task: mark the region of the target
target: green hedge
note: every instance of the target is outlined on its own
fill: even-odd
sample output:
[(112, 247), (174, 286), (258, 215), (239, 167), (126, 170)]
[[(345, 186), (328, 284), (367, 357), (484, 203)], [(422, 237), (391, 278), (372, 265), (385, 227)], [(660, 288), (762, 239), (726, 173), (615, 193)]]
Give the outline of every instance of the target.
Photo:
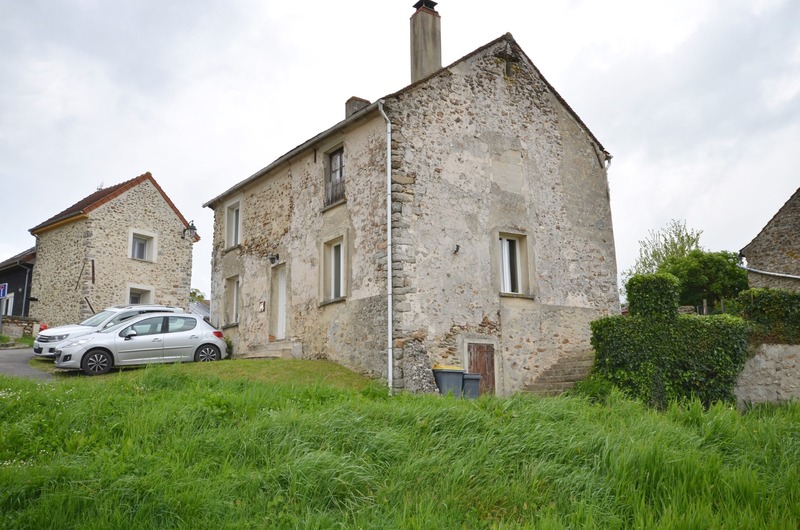
[(592, 322), (592, 344), (596, 352), (595, 371), (629, 394), (661, 409), (671, 400), (695, 396), (707, 405), (717, 401), (735, 402), (734, 386), (747, 358), (748, 344), (748, 326), (741, 318), (725, 315), (706, 316), (679, 315), (674, 321), (655, 320), (636, 316), (627, 317), (613, 316)]
[(680, 288), (680, 280), (672, 274), (664, 273), (643, 275), (634, 275), (627, 281), (626, 288), (629, 304), (629, 311), (631, 315), (644, 317), (667, 318), (675, 318), (678, 313)]
[(751, 341), (760, 343), (800, 344), (800, 293), (782, 289), (773, 289), (759, 288), (741, 292), (738, 299), (741, 306), (742, 316), (751, 323)]

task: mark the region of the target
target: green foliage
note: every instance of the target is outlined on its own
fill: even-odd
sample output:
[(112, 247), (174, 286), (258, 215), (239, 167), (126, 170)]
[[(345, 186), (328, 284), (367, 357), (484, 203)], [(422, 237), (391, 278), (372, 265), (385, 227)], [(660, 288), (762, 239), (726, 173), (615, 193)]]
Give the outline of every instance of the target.
[(636, 275), (627, 282), (631, 317), (613, 316), (591, 322), (592, 336), (591, 341), (596, 354), (594, 371), (630, 395), (659, 408), (665, 407), (670, 400), (696, 397), (706, 405), (719, 401), (730, 402), (734, 400), (733, 389), (747, 356), (748, 325), (741, 318), (725, 315), (702, 317), (677, 314), (679, 281), (671, 274), (661, 273), (650, 275)]
[(205, 300), (205, 295), (203, 292), (196, 288), (192, 288), (190, 291), (190, 301), (193, 302), (201, 302)]
[(681, 315), (668, 321), (638, 316), (625, 317), (613, 316), (592, 322), (592, 344), (596, 352), (595, 371), (632, 396), (661, 409), (671, 400), (696, 397), (706, 405), (719, 401), (734, 402), (733, 389), (747, 357), (748, 347), (747, 339), (748, 325), (740, 318), (727, 315), (701, 316)]
[[(543, 398), (527, 395), (460, 400), (370, 392), (330, 386), (324, 382), (331, 369), (328, 363), (306, 362), (307, 369), (319, 368), (316, 384), (301, 383), (288, 371), (280, 381), (268, 382), (281, 361), (236, 361), (138, 369), (99, 378), (74, 377), (50, 384), (0, 377), (0, 528), (604, 528), (799, 528), (800, 520), (800, 403), (760, 409), (744, 415), (726, 406), (703, 407), (698, 401), (670, 405), (665, 413), (654, 412), (611, 388), (603, 405), (579, 397)], [(240, 379), (225, 380), (213, 374), (240, 364), (248, 367)]]
[(675, 276), (664, 273), (635, 275), (629, 279), (626, 285), (626, 291), (628, 295), (629, 310), (632, 315), (653, 318), (675, 318), (678, 313), (678, 290), (680, 286), (679, 281)]
[(650, 230), (646, 239), (639, 241), (639, 254), (633, 268), (624, 273), (623, 277), (627, 278), (639, 274), (652, 274), (658, 272), (660, 265), (669, 259), (688, 255), (693, 250), (700, 249), (699, 242), (702, 230), (687, 229), (685, 221), (671, 220), (666, 226), (656, 231)]
[(4, 335), (0, 335), (0, 344), (2, 344), (7, 343), (11, 341), (10, 337)]
[(680, 280), (679, 301), (681, 305), (702, 306), (705, 299), (711, 307), (717, 307), (722, 299), (733, 299), (742, 291), (748, 288), (747, 272), (739, 266), (740, 260), (737, 254), (725, 251), (711, 252), (696, 249), (683, 256), (673, 256), (668, 258), (658, 267), (658, 271), (672, 274)]
[(790, 344), (800, 344), (800, 293), (782, 289), (771, 289), (759, 288), (741, 292), (738, 300), (741, 305), (742, 316), (752, 323), (752, 338), (753, 342)]

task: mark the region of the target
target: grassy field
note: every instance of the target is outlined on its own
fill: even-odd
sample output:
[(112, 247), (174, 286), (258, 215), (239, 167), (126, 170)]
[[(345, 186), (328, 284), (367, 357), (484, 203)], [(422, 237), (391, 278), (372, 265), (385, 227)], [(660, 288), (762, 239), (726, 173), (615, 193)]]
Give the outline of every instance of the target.
[(525, 395), (464, 401), (434, 396), (387, 396), (385, 388), (324, 361), (228, 361), (216, 363), (152, 367), (91, 378), (72, 375), (47, 383), (0, 377), (0, 528), (603, 528), (724, 529), (745, 528), (795, 529), (800, 527), (800, 404), (759, 408), (743, 415), (721, 405), (706, 411), (695, 402), (656, 413), (613, 392), (605, 403), (594, 404), (580, 397), (541, 398)]

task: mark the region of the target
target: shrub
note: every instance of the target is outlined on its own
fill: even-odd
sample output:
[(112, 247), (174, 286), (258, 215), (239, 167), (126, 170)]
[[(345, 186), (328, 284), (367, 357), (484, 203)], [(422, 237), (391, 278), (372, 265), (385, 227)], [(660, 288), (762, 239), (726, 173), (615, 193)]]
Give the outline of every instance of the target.
[(743, 317), (752, 323), (751, 328), (751, 342), (768, 343), (800, 344), (800, 293), (782, 289), (757, 288), (741, 292), (738, 300), (741, 306), (741, 312)]
[(657, 274), (637, 275), (630, 278), (625, 286), (628, 297), (630, 314), (636, 316), (662, 318), (674, 318), (678, 314), (680, 282), (677, 277), (667, 273), (655, 273)]

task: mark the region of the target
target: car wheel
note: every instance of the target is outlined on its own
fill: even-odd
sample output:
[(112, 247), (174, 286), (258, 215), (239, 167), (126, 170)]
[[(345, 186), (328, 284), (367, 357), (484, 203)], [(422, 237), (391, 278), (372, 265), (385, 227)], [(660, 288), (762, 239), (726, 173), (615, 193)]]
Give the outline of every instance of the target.
[(207, 344), (202, 346), (195, 352), (195, 362), (204, 362), (215, 361), (220, 359), (220, 350), (216, 346)]
[(109, 372), (113, 366), (113, 360), (110, 354), (101, 350), (91, 350), (82, 358), (81, 367), (85, 374), (92, 376), (105, 374)]

